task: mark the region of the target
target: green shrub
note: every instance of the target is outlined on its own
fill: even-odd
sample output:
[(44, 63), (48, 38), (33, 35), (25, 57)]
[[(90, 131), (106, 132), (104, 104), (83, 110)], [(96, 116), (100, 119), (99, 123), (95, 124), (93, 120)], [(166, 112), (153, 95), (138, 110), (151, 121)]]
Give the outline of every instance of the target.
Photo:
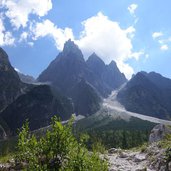
[(66, 171), (100, 171), (98, 170), (104, 171), (108, 170), (107, 162), (101, 159), (95, 151), (91, 152), (88, 151), (85, 145), (85, 141), (87, 140), (87, 136), (82, 136), (76, 139), (72, 132), (73, 127), (73, 118), (68, 123), (64, 125), (55, 117), (52, 120), (52, 126), (51, 130), (47, 132), (45, 136), (40, 138), (39, 139), (29, 133), (29, 127), (27, 122), (23, 125), (22, 130), (19, 134), (18, 147), (19, 152), (15, 159), (19, 162), (25, 162), (27, 165), (26, 170), (33, 170), (38, 171), (42, 170), (61, 171), (65, 170)]

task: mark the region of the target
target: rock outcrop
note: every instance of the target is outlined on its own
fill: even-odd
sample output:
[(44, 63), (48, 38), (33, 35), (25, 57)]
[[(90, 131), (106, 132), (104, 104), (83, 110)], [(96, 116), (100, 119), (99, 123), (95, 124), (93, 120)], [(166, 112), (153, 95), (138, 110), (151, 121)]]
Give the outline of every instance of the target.
[(149, 137), (149, 143), (157, 142), (163, 139), (166, 135), (171, 133), (171, 128), (168, 127), (168, 126), (161, 124), (159, 124), (155, 126), (152, 130)]

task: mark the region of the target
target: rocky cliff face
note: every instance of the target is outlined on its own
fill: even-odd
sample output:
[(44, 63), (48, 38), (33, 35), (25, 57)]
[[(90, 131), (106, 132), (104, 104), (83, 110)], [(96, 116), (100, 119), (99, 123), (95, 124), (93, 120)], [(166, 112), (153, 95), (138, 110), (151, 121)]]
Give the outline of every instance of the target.
[(160, 75), (154, 72), (150, 73), (143, 72), (139, 72), (134, 76), (118, 94), (117, 98), (125, 107), (128, 111), (140, 113), (146, 115), (155, 117), (163, 119), (170, 119), (171, 115), (171, 108), (170, 104), (171, 100), (171, 80), (163, 77)]
[(11, 65), (8, 59), (8, 56), (5, 51), (1, 48), (0, 49), (0, 111), (6, 107), (9, 104), (18, 96), (21, 94), (23, 85), (22, 84), (19, 78), (17, 73)]

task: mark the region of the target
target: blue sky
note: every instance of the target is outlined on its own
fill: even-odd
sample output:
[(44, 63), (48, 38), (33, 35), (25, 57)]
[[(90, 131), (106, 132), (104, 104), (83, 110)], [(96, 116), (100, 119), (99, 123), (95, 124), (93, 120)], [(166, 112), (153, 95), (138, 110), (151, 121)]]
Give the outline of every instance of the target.
[(37, 77), (49, 64), (58, 54), (62, 50), (64, 42), (70, 38), (75, 41), (82, 51), (86, 60), (91, 53), (96, 52), (106, 63), (110, 63), (111, 60), (115, 60), (121, 71), (124, 72), (128, 79), (132, 74), (142, 70), (149, 72), (154, 71), (160, 73), (165, 76), (171, 78), (171, 29), (170, 14), (171, 0), (160, 1), (152, 0), (148, 1), (142, 0), (121, 0), (117, 1), (111, 0), (85, 0), (87, 1), (75, 0), (70, 1), (66, 0), (0, 0), (0, 46), (4, 48), (8, 54), (12, 65), (23, 73)]

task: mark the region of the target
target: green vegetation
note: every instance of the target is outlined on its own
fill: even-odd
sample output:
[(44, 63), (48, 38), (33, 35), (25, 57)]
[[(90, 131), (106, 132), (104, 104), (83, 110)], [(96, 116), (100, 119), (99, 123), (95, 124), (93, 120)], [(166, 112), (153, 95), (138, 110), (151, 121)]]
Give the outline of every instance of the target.
[(164, 139), (160, 141), (158, 145), (162, 148), (167, 150), (165, 152), (165, 157), (166, 169), (168, 170), (169, 165), (168, 167), (168, 165), (171, 161), (171, 134), (166, 134), (164, 138), (162, 138)]
[(45, 171), (45, 170), (58, 171), (84, 171), (88, 170), (95, 171), (108, 171), (107, 161), (101, 159), (95, 149), (91, 152), (89, 152), (86, 147), (85, 143), (87, 140), (87, 135), (83, 135), (77, 139), (73, 134), (73, 120), (71, 119), (67, 124), (63, 125), (61, 123), (56, 117), (53, 117), (52, 122), (52, 126), (51, 130), (48, 130), (45, 136), (38, 139), (34, 135), (29, 133), (29, 127), (27, 121), (23, 127), (22, 126), (22, 130), (19, 134), (18, 147), (18, 155), (16, 156), (16, 160), (21, 163), (26, 163), (26, 170)]
[(0, 143), (0, 161), (2, 157), (3, 159), (4, 157), (5, 156), (9, 156), (15, 153), (16, 151), (17, 137), (12, 137), (12, 138), (4, 140), (1, 140)]
[(148, 132), (144, 131), (139, 131), (133, 130), (135, 131), (127, 130), (106, 130), (102, 131), (94, 130), (91, 133), (89, 130), (88, 134), (90, 135), (90, 139), (92, 142), (92, 143), (97, 140), (95, 139), (100, 139), (102, 144), (104, 144), (105, 148), (107, 148), (108, 149), (113, 147), (116, 148), (128, 149), (134, 147), (142, 145), (143, 143), (148, 141)]
[(151, 130), (155, 125), (154, 123), (149, 122), (134, 118), (130, 119), (130, 121), (120, 120), (121, 119), (114, 120), (110, 120), (107, 118), (103, 118), (99, 121), (100, 120), (95, 120), (95, 118), (90, 117), (79, 121), (77, 125), (78, 132), (81, 131), (79, 132), (87, 133), (90, 137), (89, 146), (95, 142), (100, 142), (104, 145), (106, 149), (112, 148), (116, 148), (129, 149), (134, 147), (138, 147), (142, 145), (147, 142), (148, 142), (149, 135)]
[(171, 142), (171, 134), (168, 134), (164, 136), (166, 137), (162, 138), (164, 139), (160, 141), (159, 144), (162, 148), (166, 148), (164, 149), (170, 148)]

